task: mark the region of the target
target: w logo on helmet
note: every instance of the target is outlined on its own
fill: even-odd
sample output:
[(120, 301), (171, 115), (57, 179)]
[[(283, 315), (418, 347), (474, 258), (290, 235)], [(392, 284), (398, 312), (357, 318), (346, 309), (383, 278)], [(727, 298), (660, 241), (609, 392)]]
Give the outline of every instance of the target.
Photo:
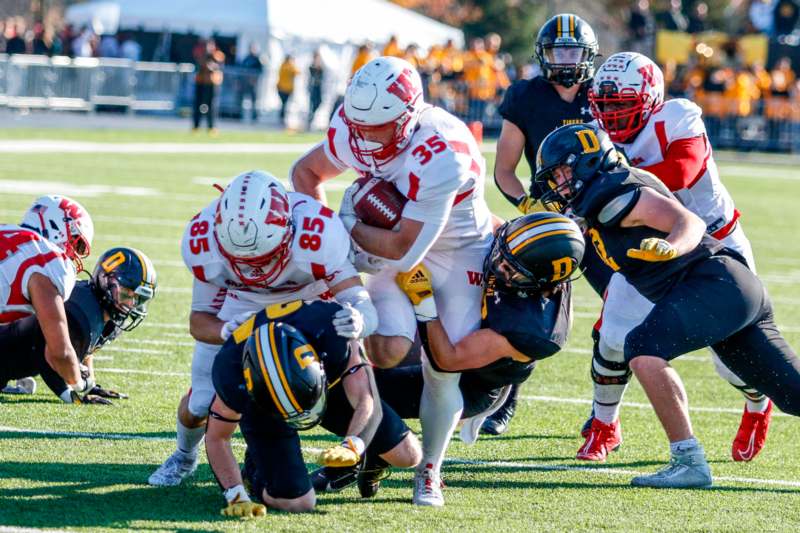
[(417, 93), (411, 79), (411, 73), (408, 69), (404, 69), (387, 89), (388, 92), (396, 96), (406, 104), (410, 104), (416, 98)]

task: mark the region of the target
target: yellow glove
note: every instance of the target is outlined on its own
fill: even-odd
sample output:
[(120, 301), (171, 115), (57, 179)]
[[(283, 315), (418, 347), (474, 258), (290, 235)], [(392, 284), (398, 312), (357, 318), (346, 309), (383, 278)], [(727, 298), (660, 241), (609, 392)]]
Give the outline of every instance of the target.
[(231, 517), (252, 518), (263, 516), (266, 516), (266, 507), (262, 504), (249, 501), (241, 501), (239, 502), (229, 503), (226, 508), (221, 510), (222, 515)]
[(365, 448), (364, 442), (358, 437), (354, 436), (350, 436), (345, 438), (341, 444), (327, 449), (320, 454), (318, 462), (324, 466), (329, 467), (348, 467), (358, 465)]
[(525, 215), (537, 212), (543, 211), (546, 209), (544, 207), (537, 199), (533, 198), (526, 194), (520, 202), (516, 206), (519, 211), (524, 215)]
[(433, 296), (432, 281), (431, 283), (432, 276), (429, 270), (424, 264), (420, 263), (409, 271), (397, 274), (396, 278), (396, 282), (401, 289), (407, 296), (414, 305), (418, 305), (424, 300)]
[(636, 259), (649, 262), (659, 262), (671, 260), (677, 256), (677, 250), (666, 240), (658, 238), (646, 238), (641, 241), (640, 248), (636, 249), (631, 248), (627, 250), (627, 256)]

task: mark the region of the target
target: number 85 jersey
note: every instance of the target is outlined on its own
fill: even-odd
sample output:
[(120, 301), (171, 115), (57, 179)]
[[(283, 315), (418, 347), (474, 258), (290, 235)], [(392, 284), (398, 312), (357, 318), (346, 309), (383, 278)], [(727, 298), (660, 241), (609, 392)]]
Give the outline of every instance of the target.
[(186, 265), (196, 280), (219, 288), (259, 294), (292, 293), (292, 299), (314, 299), (339, 282), (358, 275), (349, 259), (350, 239), (341, 221), (332, 210), (306, 195), (289, 191), (288, 196), (291, 212), (290, 216), (293, 229), (289, 262), (281, 274), (269, 285), (248, 285), (242, 282), (221, 252), (213, 231), (218, 199), (212, 202), (192, 219), (187, 226), (182, 239), (182, 256)]

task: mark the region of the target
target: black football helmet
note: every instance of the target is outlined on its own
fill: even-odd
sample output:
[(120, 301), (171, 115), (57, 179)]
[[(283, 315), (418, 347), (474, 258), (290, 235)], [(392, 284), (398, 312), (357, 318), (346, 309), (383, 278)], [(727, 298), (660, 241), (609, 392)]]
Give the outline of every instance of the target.
[[(541, 200), (544, 206), (551, 211), (564, 211), (580, 194), (584, 189), (585, 182), (591, 179), (599, 172), (612, 169), (621, 163), (615, 147), (606, 132), (590, 123), (563, 126), (548, 134), (539, 146), (536, 161), (536, 173), (534, 179), (542, 193)], [(554, 174), (554, 170), (565, 165), (572, 169), (572, 178), (560, 184)]]
[(567, 87), (586, 82), (594, 76), (594, 60), (598, 53), (598, 44), (596, 36), (590, 25), (576, 15), (570, 14), (558, 14), (547, 21), (541, 28), (537, 36), (535, 46), (535, 56), (541, 67), (544, 76), (548, 81)]
[(157, 284), (156, 271), (150, 259), (141, 251), (127, 247), (115, 247), (104, 252), (98, 259), (90, 281), (93, 290), (99, 299), (101, 306), (108, 314), (116, 326), (125, 331), (130, 331), (140, 324), (147, 315), (148, 304), (155, 296)]
[(242, 358), (245, 383), (249, 396), (262, 411), (286, 422), (289, 426), (299, 430), (309, 430), (320, 422), (325, 411), (327, 398), (327, 380), (323, 365), (313, 347), (297, 329), (290, 325), (280, 322), (269, 322), (256, 329), (246, 342)]
[(585, 243), (580, 229), (574, 221), (564, 215), (548, 212), (539, 212), (520, 217), (506, 223), (498, 230), (492, 247), (484, 262), (484, 277), (494, 275), (498, 283), (512, 289), (526, 291), (536, 291), (550, 288), (573, 277), (579, 271), (578, 266), (583, 258)]

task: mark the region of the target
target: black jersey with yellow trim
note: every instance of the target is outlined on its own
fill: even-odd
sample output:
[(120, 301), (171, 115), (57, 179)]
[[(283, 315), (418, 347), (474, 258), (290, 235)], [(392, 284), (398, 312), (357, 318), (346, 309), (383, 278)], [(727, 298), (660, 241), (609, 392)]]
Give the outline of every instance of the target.
[(245, 383), (242, 360), (245, 343), (255, 329), (270, 322), (280, 322), (291, 325), (301, 332), (306, 339), (313, 347), (323, 364), (329, 384), (336, 381), (345, 373), (349, 360), (348, 339), (338, 335), (332, 323), (334, 314), (342, 308), (338, 303), (322, 301), (304, 302), (298, 300), (268, 306), (243, 323), (231, 336), (222, 347), (216, 356), (212, 370), (212, 378), (215, 390), (225, 404), (232, 409), (240, 413), (246, 413), (250, 402)]
[(622, 165), (613, 170), (601, 173), (586, 182), (582, 191), (571, 205), (574, 213), (585, 219), (589, 226), (588, 237), (600, 258), (613, 270), (619, 272), (644, 296), (654, 302), (663, 297), (683, 276), (692, 265), (721, 251), (725, 246), (705, 233), (696, 248), (685, 254), (668, 261), (658, 262), (649, 262), (627, 257), (627, 250), (639, 248), (642, 240), (648, 238), (664, 238), (669, 234), (647, 226), (622, 227), (621, 222), (634, 208), (640, 197), (642, 188), (649, 188), (666, 197), (675, 198), (665, 185), (652, 174), (643, 170)]
[(98, 297), (88, 281), (83, 280), (77, 282), (69, 298), (65, 303), (65, 309), (70, 326), (71, 338), (80, 357), (93, 353), (105, 344), (114, 340), (122, 332), (113, 322), (106, 319)]
[(536, 163), (536, 154), (541, 143), (548, 134), (557, 128), (566, 125), (593, 121), (588, 100), (588, 89), (591, 85), (591, 80), (582, 84), (572, 102), (567, 102), (561, 98), (551, 82), (540, 76), (531, 79), (516, 80), (507, 90), (498, 111), (501, 116), (519, 128), (525, 137), (524, 154), (530, 168), (531, 176), (535, 175)]
[(531, 362), (520, 362), (508, 358), (504, 358), (479, 369), (472, 370), (467, 372), (480, 374), (485, 381), (497, 387), (525, 381), (534, 369), (536, 361), (552, 356), (562, 349), (566, 343), (571, 321), (571, 283), (562, 283), (558, 290), (548, 298), (535, 291), (527, 292), (506, 289), (498, 286), (494, 275), (488, 275), (484, 289), (481, 327), (490, 329), (505, 337), (514, 348), (531, 359)]

